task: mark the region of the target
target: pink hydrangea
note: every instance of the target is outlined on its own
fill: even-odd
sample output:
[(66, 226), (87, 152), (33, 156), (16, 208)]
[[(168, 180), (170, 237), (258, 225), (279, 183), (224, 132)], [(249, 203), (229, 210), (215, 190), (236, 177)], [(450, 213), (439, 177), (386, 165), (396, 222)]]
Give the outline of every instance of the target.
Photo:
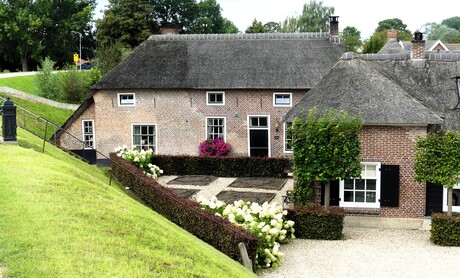
[(215, 138), (206, 140), (200, 143), (199, 148), (200, 157), (201, 156), (214, 156), (218, 157), (227, 155), (230, 151), (231, 145), (227, 143), (224, 142), (221, 138), (217, 137)]

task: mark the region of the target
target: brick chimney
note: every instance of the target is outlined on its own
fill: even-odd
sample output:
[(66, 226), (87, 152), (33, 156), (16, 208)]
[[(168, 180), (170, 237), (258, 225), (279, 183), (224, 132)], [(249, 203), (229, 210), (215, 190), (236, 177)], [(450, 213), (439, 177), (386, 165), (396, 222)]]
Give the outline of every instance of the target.
[(338, 17), (340, 16), (330, 16), (330, 36), (333, 37), (338, 37), (339, 35), (339, 24)]
[(397, 41), (397, 34), (398, 34), (397, 30), (388, 30), (387, 33), (387, 41)]
[(425, 40), (423, 40), (423, 34), (420, 32), (415, 32), (414, 36), (414, 40), (411, 41), (411, 59), (425, 59)]
[(182, 25), (181, 24), (171, 23), (163, 23), (160, 28), (160, 31), (161, 35), (172, 34), (179, 34), (182, 29)]

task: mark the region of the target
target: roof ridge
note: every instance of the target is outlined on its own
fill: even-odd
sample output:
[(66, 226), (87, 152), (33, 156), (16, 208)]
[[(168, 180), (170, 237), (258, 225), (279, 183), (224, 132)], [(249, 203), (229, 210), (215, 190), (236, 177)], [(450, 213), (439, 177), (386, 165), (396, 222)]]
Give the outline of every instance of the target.
[(306, 32), (302, 33), (253, 33), (245, 34), (247, 33), (229, 34), (175, 34), (155, 35), (151, 35), (147, 40), (164, 41), (177, 41), (200, 40), (241, 40), (272, 39), (316, 39), (329, 38), (330, 36), (329, 32)]
[[(410, 60), (411, 56), (409, 52), (407, 53), (401, 53), (379, 54), (357, 54), (353, 52), (345, 52), (340, 58), (340, 60), (350, 60), (354, 59), (369, 60)], [(460, 52), (440, 52), (442, 53), (425, 52), (425, 60), (452, 61), (460, 61)]]

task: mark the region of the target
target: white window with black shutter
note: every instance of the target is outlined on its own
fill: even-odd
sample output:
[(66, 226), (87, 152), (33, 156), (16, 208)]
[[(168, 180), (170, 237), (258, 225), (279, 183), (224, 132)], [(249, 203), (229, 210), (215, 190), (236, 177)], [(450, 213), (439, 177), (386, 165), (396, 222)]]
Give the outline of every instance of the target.
[[(340, 181), (331, 181), (330, 185), (330, 205), (344, 207), (367, 208), (394, 207), (399, 207), (399, 165), (386, 165), (376, 162), (362, 162), (362, 172), (360, 178)], [(322, 198), (321, 203), (324, 204), (324, 186), (322, 186)]]

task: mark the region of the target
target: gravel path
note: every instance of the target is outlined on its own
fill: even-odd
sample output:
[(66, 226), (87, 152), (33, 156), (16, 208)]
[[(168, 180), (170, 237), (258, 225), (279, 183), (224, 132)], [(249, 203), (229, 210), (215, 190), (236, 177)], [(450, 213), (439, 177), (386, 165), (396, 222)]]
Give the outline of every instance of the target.
[(264, 270), (258, 273), (265, 278), (278, 277), (373, 277), (460, 277), (460, 247), (442, 247), (432, 244), (429, 239), (430, 231), (414, 230), (344, 228), (345, 240), (337, 241), (308, 240), (296, 239), (290, 243), (282, 246), (280, 251), (285, 255), (281, 262), (281, 267), (273, 270)]

